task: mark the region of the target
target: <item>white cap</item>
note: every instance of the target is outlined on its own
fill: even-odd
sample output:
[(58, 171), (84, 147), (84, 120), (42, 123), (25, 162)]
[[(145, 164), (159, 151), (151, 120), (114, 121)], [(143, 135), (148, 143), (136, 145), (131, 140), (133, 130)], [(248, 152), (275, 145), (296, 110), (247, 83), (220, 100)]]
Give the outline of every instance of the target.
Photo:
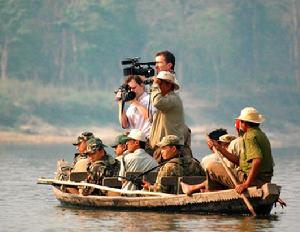
[(137, 140), (139, 141), (146, 142), (146, 137), (145, 135), (141, 130), (137, 129), (132, 129), (128, 135), (127, 137), (131, 139)]

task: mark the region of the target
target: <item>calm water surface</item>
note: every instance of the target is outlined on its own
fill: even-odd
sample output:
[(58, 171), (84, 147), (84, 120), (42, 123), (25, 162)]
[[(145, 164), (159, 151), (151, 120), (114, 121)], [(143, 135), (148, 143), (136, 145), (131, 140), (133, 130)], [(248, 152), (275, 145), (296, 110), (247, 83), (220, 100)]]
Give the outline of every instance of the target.
[(36, 184), (37, 178), (41, 176), (52, 178), (57, 160), (61, 158), (71, 161), (74, 151), (72, 146), (64, 145), (2, 145), (0, 147), (0, 181), (1, 185), (0, 198), (0, 231), (92, 231), (211, 231), (299, 231), (300, 223), (299, 217), (300, 213), (299, 195), (300, 187), (300, 160), (296, 149), (282, 150), (274, 150), (274, 156), (276, 164), (274, 182), (282, 186), (281, 197), (288, 204), (288, 208), (282, 209), (278, 206), (273, 209), (270, 217), (256, 218), (241, 216), (208, 215), (141, 212), (123, 212), (70, 208), (63, 207), (54, 197), (49, 186)]

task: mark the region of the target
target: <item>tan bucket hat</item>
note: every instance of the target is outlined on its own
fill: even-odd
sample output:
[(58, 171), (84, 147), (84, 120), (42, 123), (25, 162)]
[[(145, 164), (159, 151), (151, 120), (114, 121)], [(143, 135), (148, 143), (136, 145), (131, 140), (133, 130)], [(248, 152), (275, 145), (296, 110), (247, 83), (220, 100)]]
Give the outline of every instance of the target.
[(258, 124), (262, 123), (265, 119), (265, 117), (258, 112), (254, 107), (245, 107), (245, 108), (241, 110), (241, 114), (240, 115), (237, 119), (248, 122), (258, 123)]
[(168, 71), (160, 71), (157, 76), (158, 79), (164, 80), (173, 84), (174, 85), (174, 89), (177, 90), (180, 88), (178, 81), (177, 81), (175, 73), (172, 73)]
[(138, 129), (132, 129), (128, 135), (128, 137), (127, 135), (128, 139), (131, 139), (140, 141), (145, 142), (147, 141), (146, 138), (145, 134), (140, 130)]

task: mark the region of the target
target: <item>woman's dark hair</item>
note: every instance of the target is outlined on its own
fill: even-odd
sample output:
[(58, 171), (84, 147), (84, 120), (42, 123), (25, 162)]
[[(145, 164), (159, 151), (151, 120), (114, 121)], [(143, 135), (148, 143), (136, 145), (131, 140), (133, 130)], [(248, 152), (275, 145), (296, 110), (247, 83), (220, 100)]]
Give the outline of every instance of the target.
[(125, 81), (125, 82), (127, 85), (130, 81), (135, 80), (135, 81), (138, 85), (142, 85), (144, 83), (141, 77), (137, 75), (129, 75)]

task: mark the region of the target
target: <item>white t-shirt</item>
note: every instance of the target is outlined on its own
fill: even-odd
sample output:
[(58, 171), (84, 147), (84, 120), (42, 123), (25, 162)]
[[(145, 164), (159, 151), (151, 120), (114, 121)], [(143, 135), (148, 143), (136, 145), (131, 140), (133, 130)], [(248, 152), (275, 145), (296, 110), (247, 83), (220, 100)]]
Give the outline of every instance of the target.
[[(137, 108), (137, 107), (132, 104), (130, 104), (126, 112), (126, 115), (128, 119), (130, 129), (138, 129), (142, 131), (145, 135), (148, 138), (150, 134), (151, 124), (149, 118), (147, 119), (144, 118)], [(146, 92), (144, 92), (139, 98), (138, 100), (142, 105), (148, 109), (150, 106), (150, 111), (148, 112), (153, 115), (155, 111), (153, 106), (151, 105), (149, 101), (150, 95)]]

